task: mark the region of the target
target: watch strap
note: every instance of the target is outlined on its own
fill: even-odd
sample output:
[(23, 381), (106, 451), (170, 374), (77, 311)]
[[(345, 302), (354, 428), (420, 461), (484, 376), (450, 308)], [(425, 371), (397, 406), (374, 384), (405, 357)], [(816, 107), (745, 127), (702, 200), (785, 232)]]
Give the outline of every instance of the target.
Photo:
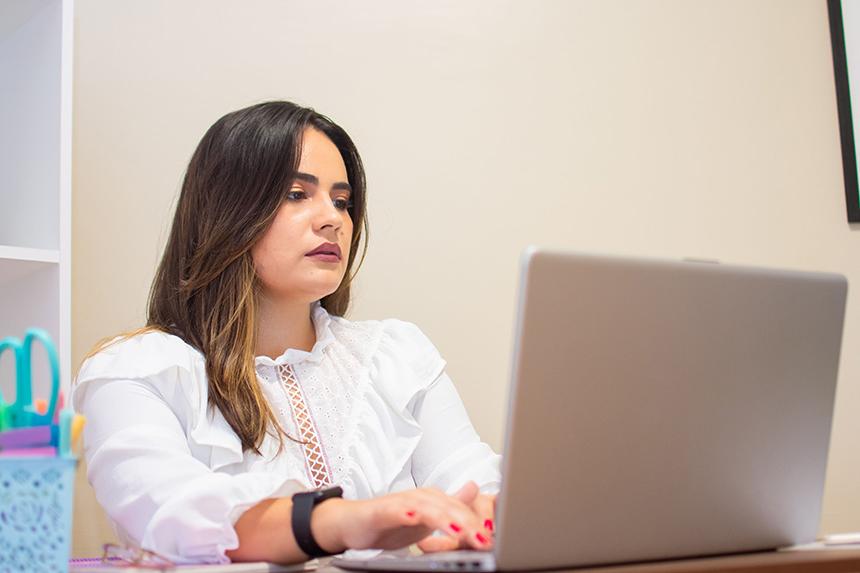
[(306, 554), (312, 558), (334, 555), (320, 547), (312, 535), (311, 526), (311, 516), (314, 508), (325, 500), (335, 497), (342, 497), (342, 490), (339, 486), (319, 491), (296, 493), (292, 498), (292, 507), (291, 518), (293, 535), (299, 548)]

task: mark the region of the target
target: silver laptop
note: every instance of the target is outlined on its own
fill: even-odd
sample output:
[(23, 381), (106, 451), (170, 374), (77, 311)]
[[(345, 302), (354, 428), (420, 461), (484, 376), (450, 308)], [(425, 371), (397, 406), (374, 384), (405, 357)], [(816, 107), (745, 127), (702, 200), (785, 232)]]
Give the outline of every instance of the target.
[(752, 268), (711, 263), (615, 258), (530, 249), (523, 256), (501, 491), (497, 503), (495, 548), (492, 553), (469, 552), (332, 561), (341, 568), (368, 570), (526, 570), (629, 562), (763, 550), (813, 541), (818, 529), (847, 291), (847, 280), (841, 275)]

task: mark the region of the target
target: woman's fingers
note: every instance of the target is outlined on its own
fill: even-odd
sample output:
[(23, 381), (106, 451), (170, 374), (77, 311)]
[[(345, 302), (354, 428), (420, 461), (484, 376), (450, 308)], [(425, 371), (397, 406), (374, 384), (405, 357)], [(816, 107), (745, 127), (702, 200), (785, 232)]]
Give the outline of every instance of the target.
[(481, 523), (486, 530), (488, 534), (492, 535), (495, 530), (495, 503), (496, 495), (491, 495), (481, 494), (476, 483), (472, 481), (468, 481), (460, 490), (454, 494), (455, 498), (470, 506), (477, 515)]
[(477, 485), (474, 481), (467, 481), (459, 491), (454, 494), (454, 497), (467, 505), (471, 505), (474, 500), (479, 494), (479, 489)]
[[(468, 505), (455, 496), (449, 496), (438, 490), (424, 489), (418, 490), (418, 496), (427, 503), (420, 511), (424, 512), (424, 523), (433, 528), (441, 531), (458, 540), (461, 547), (485, 550), (492, 547), (492, 537), (484, 526), (484, 520)], [(466, 499), (474, 497), (474, 491), (460, 491)]]
[(495, 495), (491, 495), (479, 494), (472, 503), (472, 507), (478, 516), (486, 530), (492, 535), (495, 531)]
[(457, 550), (460, 546), (460, 539), (447, 536), (442, 536), (430, 535), (417, 543), (418, 547), (425, 553), (430, 553)]

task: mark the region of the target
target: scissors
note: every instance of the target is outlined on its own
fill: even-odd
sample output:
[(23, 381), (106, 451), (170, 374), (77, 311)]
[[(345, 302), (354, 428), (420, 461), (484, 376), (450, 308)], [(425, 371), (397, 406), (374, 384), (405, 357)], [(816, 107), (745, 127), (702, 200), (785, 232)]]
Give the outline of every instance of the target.
[[(28, 329), (25, 334), (23, 341), (13, 337), (8, 337), (0, 340), (0, 357), (8, 348), (14, 353), (16, 368), (16, 397), (14, 403), (6, 404), (0, 394), (0, 425), (16, 428), (43, 425), (50, 425), (53, 421), (60, 390), (60, 372), (57, 351), (47, 332), (40, 329)], [(35, 340), (39, 341), (46, 350), (51, 371), (51, 393), (47, 411), (40, 415), (33, 404), (32, 389), (32, 372), (31, 368), (32, 356), (32, 345)]]

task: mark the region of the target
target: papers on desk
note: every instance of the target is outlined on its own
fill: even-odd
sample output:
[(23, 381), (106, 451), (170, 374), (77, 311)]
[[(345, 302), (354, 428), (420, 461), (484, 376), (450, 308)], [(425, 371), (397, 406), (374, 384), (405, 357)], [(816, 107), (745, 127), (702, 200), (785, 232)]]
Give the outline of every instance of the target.
[[(160, 570), (160, 571), (180, 573), (289, 573), (305, 571), (311, 571), (317, 568), (317, 560), (301, 564), (286, 566), (263, 562), (256, 562), (224, 564), (202, 564), (180, 565)], [(99, 559), (85, 560), (73, 560), (69, 564), (69, 573), (153, 573), (153, 568), (142, 568), (131, 566), (104, 564)]]
[(854, 532), (850, 533), (845, 533), (831, 534), (824, 537), (822, 541), (824, 545), (831, 546), (854, 545), (860, 545), (860, 532)]
[(860, 545), (860, 532), (854, 532), (850, 533), (842, 533), (826, 535), (821, 539), (815, 542), (811, 543), (780, 548), (779, 551), (809, 551), (832, 550), (846, 549), (857, 550)]

